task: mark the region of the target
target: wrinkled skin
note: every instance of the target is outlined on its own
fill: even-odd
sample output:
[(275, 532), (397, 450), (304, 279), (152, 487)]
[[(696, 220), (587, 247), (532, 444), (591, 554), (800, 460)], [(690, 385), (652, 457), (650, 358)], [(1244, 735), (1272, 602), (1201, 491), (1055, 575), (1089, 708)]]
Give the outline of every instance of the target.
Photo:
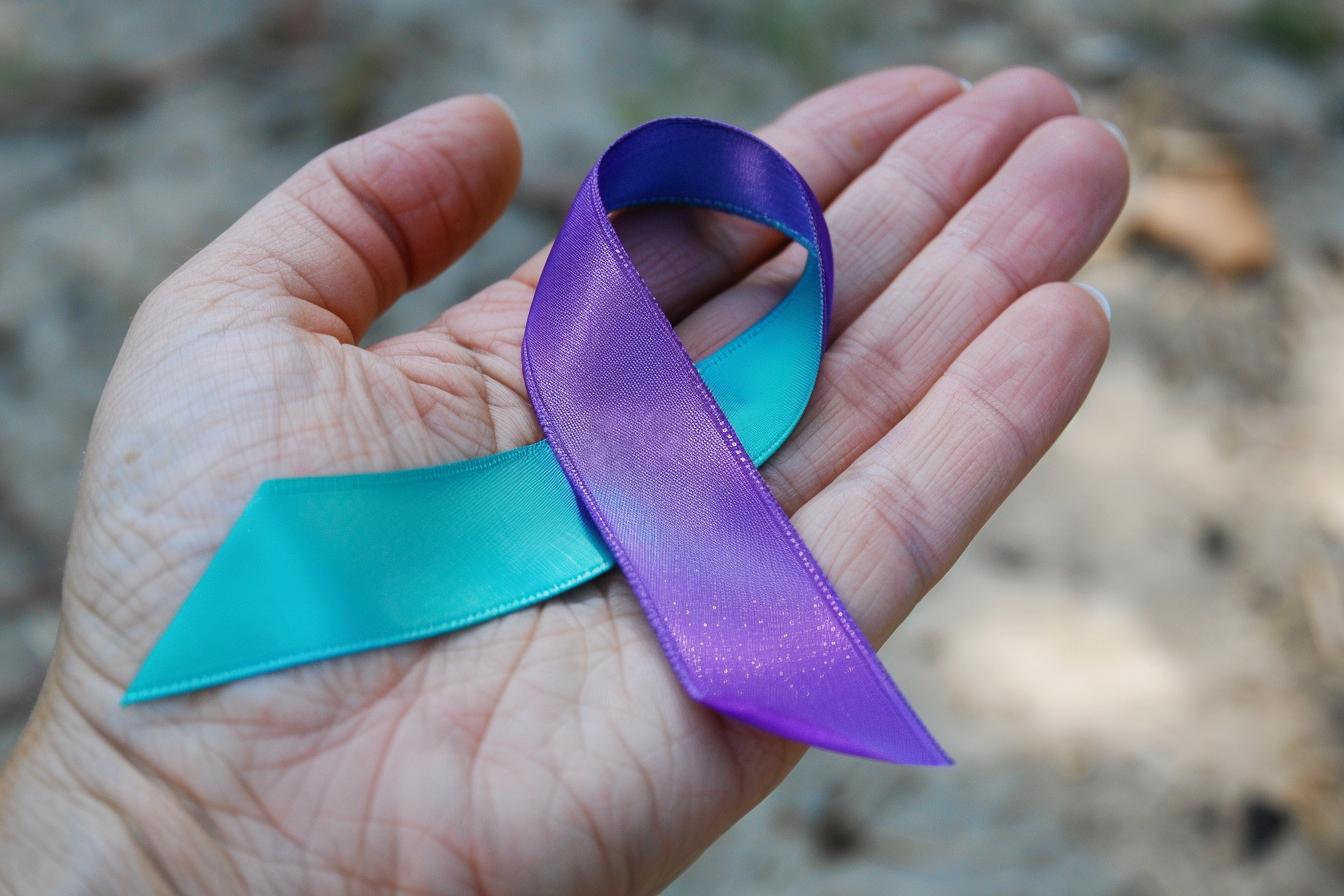
[[(95, 416), (69, 551), (59, 643), (37, 710), (0, 783), (0, 892), (369, 893), (607, 894), (656, 892), (782, 779), (804, 749), (716, 715), (684, 697), (623, 578), (613, 573), (564, 596), (459, 633), (276, 673), (188, 696), (121, 709), (120, 695), (259, 483), (266, 478), (397, 469), (449, 462), (517, 447), (541, 437), (519, 372), (519, 340), (543, 254), (421, 330), (362, 349), (356, 344), (380, 311), (456, 259), (503, 211), (519, 178), (521, 152), (509, 114), (484, 96), (439, 103), (328, 152), (298, 173), (152, 293), (137, 314)], [(1092, 297), (1067, 281), (1097, 246), (1123, 203), (1128, 177), (1123, 148), (1098, 123), (1081, 118), (1066, 86), (1038, 70), (1005, 71), (967, 92), (946, 72), (900, 68), (865, 76), (807, 100), (760, 133), (800, 168), (827, 208), (838, 273), (832, 340), (813, 399), (800, 426), (764, 474), (870, 639), (882, 643), (1060, 432), (1083, 399), (1107, 351), (1108, 320)], [(786, 291), (802, 255), (761, 228), (711, 212), (645, 208), (617, 218), (625, 243), (694, 355), (704, 357)]]

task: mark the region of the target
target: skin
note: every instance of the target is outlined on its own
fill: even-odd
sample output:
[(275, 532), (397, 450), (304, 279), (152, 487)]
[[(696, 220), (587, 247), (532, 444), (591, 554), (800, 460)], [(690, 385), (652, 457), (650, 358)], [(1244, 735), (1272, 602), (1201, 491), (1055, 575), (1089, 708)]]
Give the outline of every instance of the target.
[[(59, 643), (34, 716), (0, 779), (0, 893), (652, 893), (664, 886), (783, 779), (805, 749), (704, 710), (683, 695), (623, 578), (613, 573), (562, 597), (452, 635), (310, 665), (179, 698), (122, 708), (118, 698), (259, 483), (267, 478), (397, 469), (479, 457), (540, 439), (518, 365), (525, 316), (545, 253), (422, 329), (363, 349), (355, 344), (382, 310), (458, 258), (504, 210), (518, 181), (522, 154), (510, 115), (487, 97), (460, 97), (425, 109), (319, 156), (149, 295), (134, 320), (94, 420), (67, 561)], [(1109, 323), (1096, 301), (1068, 280), (1096, 248), (1121, 208), (1129, 179), (1123, 149), (1100, 124), (1080, 117), (1067, 86), (1039, 70), (1004, 71), (966, 92), (948, 73), (905, 67), (868, 75), (808, 99), (760, 132), (801, 170), (827, 208), (838, 272), (832, 339), (807, 416), (764, 474), (867, 636), (879, 645), (959, 555), (979, 527), (1053, 442), (1083, 400), (1107, 352)], [(706, 355), (779, 298), (798, 271), (800, 252), (763, 229), (713, 212), (644, 208), (617, 218), (623, 240), (695, 357)]]

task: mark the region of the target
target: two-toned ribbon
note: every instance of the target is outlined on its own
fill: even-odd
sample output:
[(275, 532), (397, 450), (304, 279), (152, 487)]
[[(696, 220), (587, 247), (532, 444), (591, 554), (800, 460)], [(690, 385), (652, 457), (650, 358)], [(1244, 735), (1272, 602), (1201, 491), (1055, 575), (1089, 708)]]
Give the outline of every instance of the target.
[[(795, 169), (768, 144), (736, 128), (700, 119), (665, 119), (636, 128), (612, 145), (585, 180), (548, 256), (529, 315), (523, 343), (524, 379), (547, 441), (485, 458), (413, 471), (264, 481), (133, 681), (123, 702), (149, 701), (303, 663), (454, 631), (557, 595), (620, 564), (686, 693), (706, 706), (775, 734), (844, 753), (916, 765), (950, 762), (907, 704), (756, 469), (786, 440), (810, 398), (826, 340), (832, 293), (831, 245), (817, 200)], [(680, 204), (718, 209), (774, 227), (806, 248), (810, 257), (798, 284), (769, 314), (707, 359), (694, 365), (615, 234), (609, 214), (643, 204)]]

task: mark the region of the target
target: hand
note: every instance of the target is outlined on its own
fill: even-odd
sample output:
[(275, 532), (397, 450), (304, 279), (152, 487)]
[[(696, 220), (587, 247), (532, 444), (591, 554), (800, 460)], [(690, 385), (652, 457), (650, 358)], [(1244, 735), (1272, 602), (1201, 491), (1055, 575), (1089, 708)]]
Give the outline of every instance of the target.
[[(518, 364), (524, 321), (544, 254), (421, 330), (360, 349), (367, 326), (406, 290), (428, 281), (467, 249), (505, 208), (520, 175), (520, 147), (509, 115), (487, 97), (465, 97), (435, 105), (323, 154), (156, 289), (137, 313), (94, 420), (66, 568), (61, 638), (36, 712), (0, 783), (0, 891), (267, 893), (643, 893), (661, 888), (782, 779), (804, 749), (706, 711), (683, 695), (624, 579), (613, 573), (559, 598), (449, 636), (331, 660), (176, 698), (122, 709), (119, 696), (263, 479), (417, 467), (491, 454), (540, 439)], [(828, 209), (837, 273), (832, 339), (807, 416), (764, 474), (868, 637), (881, 644), (1057, 436), (1082, 401), (1107, 351), (1108, 320), (1089, 293), (1065, 282), (1091, 254), (1118, 213), (1128, 184), (1124, 151), (1100, 124), (1080, 118), (1067, 87), (1039, 70), (1006, 71), (965, 92), (946, 72), (901, 68), (856, 79), (805, 101), (760, 133), (795, 163)], [(704, 357), (780, 297), (798, 272), (798, 247), (779, 254), (779, 237), (732, 217), (685, 209), (638, 209), (617, 218), (623, 240), (695, 357)]]

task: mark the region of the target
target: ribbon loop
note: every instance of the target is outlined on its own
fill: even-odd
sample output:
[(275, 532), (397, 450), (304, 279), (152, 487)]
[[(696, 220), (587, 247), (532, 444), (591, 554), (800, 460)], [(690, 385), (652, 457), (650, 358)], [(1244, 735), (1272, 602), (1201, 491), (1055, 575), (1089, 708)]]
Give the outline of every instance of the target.
[[(267, 481), (263, 483), (128, 689), (124, 704), (181, 693), (289, 666), (452, 631), (546, 599), (621, 564), (682, 684), (695, 700), (767, 731), (841, 752), (915, 765), (950, 762), (910, 709), (756, 470), (792, 432), (810, 396), (826, 340), (832, 291), (830, 242), (816, 198), (792, 166), (765, 142), (729, 126), (697, 119), (665, 119), (637, 128), (610, 147), (582, 185), (539, 280), (523, 341), (524, 376), (547, 441), (478, 460), (402, 472)], [(652, 202), (717, 208), (773, 226), (807, 248), (809, 260), (795, 289), (763, 319), (699, 365), (694, 365), (615, 235), (608, 213)]]

